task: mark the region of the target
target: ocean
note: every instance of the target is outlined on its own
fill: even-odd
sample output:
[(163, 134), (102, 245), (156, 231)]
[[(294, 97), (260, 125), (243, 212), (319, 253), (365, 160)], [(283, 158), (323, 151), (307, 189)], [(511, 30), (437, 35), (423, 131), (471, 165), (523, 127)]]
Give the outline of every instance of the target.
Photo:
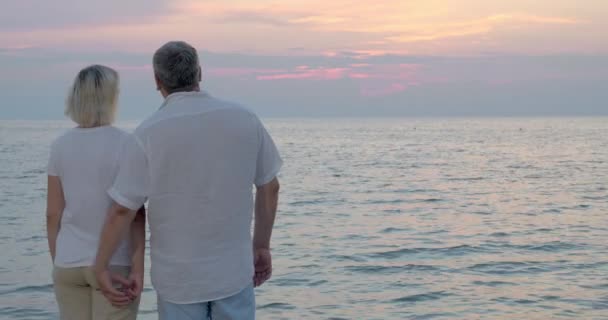
[[(393, 119), (269, 119), (265, 121), (284, 157), (285, 165), (280, 177), (283, 186), (273, 239), (274, 277), (257, 291), (258, 319), (608, 319), (608, 118), (429, 118), (421, 119), (397, 118)], [(0, 121), (0, 319), (57, 319), (45, 229), (46, 164), (50, 142), (71, 124), (64, 122), (35, 121)], [(139, 319), (156, 319), (156, 297), (147, 277)], [(137, 123), (119, 123), (121, 127), (132, 130)]]

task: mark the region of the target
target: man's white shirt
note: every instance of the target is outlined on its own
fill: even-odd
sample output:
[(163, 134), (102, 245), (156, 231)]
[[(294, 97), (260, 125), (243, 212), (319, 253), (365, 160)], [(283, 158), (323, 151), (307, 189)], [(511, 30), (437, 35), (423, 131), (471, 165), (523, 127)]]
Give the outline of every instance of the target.
[(253, 210), (253, 185), (261, 186), (273, 180), (282, 166), (282, 160), (272, 139), (258, 118), (251, 112), (234, 104), (218, 100), (203, 92), (184, 92), (171, 94), (160, 109), (140, 125), (124, 144), (120, 158), (118, 175), (108, 193), (112, 199), (122, 206), (136, 210), (148, 200), (148, 219), (150, 227), (151, 275), (153, 285), (163, 300), (181, 304), (211, 301), (231, 296), (251, 284), (254, 272), (251, 233)]

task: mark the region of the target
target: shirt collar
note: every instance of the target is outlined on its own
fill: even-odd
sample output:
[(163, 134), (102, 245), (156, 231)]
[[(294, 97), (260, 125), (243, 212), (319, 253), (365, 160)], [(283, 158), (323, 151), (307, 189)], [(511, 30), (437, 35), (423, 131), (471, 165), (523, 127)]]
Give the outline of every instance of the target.
[(203, 97), (204, 96), (208, 96), (208, 92), (202, 90), (200, 91), (190, 91), (176, 92), (171, 94), (167, 96), (162, 104), (159, 109), (160, 110), (164, 108), (170, 101), (180, 97), (195, 96), (199, 96)]

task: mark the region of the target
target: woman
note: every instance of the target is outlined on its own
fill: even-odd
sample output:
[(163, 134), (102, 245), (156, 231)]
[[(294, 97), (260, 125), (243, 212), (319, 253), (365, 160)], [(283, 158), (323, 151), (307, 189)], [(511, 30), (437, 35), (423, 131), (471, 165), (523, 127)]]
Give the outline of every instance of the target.
[(68, 131), (57, 139), (51, 146), (48, 170), (47, 223), (48, 244), (54, 265), (53, 276), (55, 292), (62, 320), (135, 319), (138, 310), (144, 270), (145, 230), (145, 215), (142, 208), (137, 214), (135, 220), (112, 259), (112, 270), (123, 289), (130, 293), (131, 301), (127, 306), (112, 306), (98, 289), (92, 268), (99, 243), (99, 238), (107, 212), (112, 202), (106, 192), (111, 186), (118, 169), (118, 157), (122, 140), (126, 137), (127, 133), (112, 126), (117, 106), (119, 79), (117, 72), (105, 66), (95, 65), (81, 70), (75, 80), (66, 102), (66, 113), (78, 126)]

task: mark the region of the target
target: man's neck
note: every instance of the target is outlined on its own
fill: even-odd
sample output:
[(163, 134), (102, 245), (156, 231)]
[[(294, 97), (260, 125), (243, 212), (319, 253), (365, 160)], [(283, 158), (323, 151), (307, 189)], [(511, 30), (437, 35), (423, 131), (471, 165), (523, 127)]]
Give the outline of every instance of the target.
[(188, 88), (184, 88), (176, 89), (171, 91), (161, 90), (161, 92), (162, 96), (166, 99), (169, 95), (176, 93), (185, 92), (200, 92), (200, 87), (201, 86), (197, 85), (194, 87)]

